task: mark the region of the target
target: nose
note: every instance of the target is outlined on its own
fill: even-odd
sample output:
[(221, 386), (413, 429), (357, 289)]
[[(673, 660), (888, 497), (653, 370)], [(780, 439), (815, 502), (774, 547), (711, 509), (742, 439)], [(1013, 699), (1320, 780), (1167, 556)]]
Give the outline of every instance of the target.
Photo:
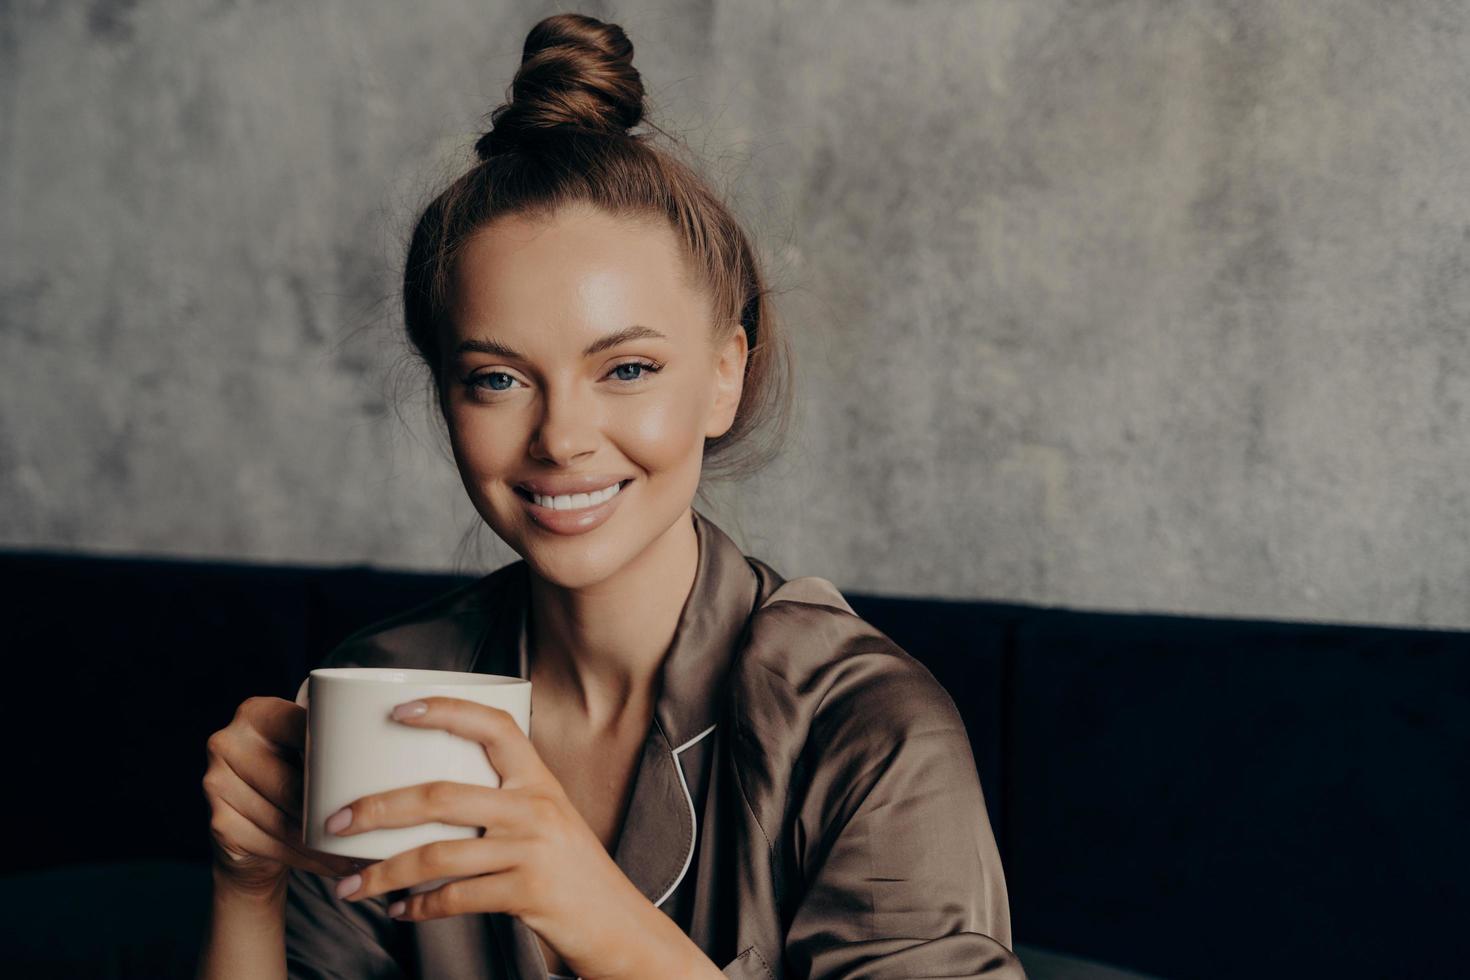
[(549, 387), (542, 403), (542, 417), (533, 435), (531, 450), (532, 455), (560, 466), (572, 463), (582, 456), (595, 452), (598, 443), (600, 422), (590, 404), (582, 400), (575, 386)]

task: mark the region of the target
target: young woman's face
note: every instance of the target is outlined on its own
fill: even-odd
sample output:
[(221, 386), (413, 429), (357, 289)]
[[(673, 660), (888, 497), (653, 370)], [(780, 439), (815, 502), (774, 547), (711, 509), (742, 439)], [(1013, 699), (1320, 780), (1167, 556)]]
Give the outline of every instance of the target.
[[(518, 217), (502, 219), (472, 236), (457, 261), (450, 333), (443, 346), (441, 401), (462, 481), (481, 517), (543, 577), (569, 588), (592, 586), (623, 567), (686, 515), (699, 484), (704, 440), (727, 432), (738, 404), (747, 351), (740, 329), (717, 351), (706, 297), (686, 284), (674, 232), (662, 223), (632, 221), (580, 206), (541, 223)], [(619, 492), (603, 506), (578, 496), (567, 509), (536, 505), (518, 485), (537, 480), (559, 494), (568, 482), (591, 476), (587, 491), (621, 483)], [(607, 344), (636, 326), (635, 335)]]

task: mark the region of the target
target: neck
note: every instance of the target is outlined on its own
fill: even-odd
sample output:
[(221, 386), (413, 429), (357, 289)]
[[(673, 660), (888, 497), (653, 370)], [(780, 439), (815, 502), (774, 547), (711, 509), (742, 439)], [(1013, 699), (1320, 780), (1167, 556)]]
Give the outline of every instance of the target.
[(612, 577), (585, 589), (567, 589), (532, 574), (527, 632), (528, 660), (536, 681), (592, 730), (613, 730), (626, 721), (645, 726), (652, 708), (659, 671), (693, 582), (698, 560), (698, 539), (689, 511)]

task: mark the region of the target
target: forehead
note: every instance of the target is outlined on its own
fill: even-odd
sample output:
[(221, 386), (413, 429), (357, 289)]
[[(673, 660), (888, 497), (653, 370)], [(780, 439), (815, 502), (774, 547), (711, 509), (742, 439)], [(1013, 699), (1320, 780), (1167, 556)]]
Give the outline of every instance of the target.
[(688, 282), (688, 271), (672, 229), (658, 219), (617, 217), (586, 205), (562, 209), (548, 219), (507, 216), (476, 232), (467, 241), (456, 262), (452, 298), (454, 332), (467, 336), (492, 332), (523, 335), (558, 328), (600, 333), (630, 323), (656, 322), (662, 325), (702, 323), (707, 316), (706, 299)]

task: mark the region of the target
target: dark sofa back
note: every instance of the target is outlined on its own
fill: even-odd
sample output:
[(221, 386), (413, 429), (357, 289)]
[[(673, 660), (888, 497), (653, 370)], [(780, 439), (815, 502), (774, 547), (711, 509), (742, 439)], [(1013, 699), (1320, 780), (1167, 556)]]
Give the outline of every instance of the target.
[(1470, 871), (1465, 836), (1470, 807), (1470, 634), (1150, 616), (1111, 616), (1057, 611), (1025, 620), (1014, 637), (1009, 691), (1013, 704), (1004, 751), (1013, 777), (1004, 790), (1013, 914), (1031, 940), (1172, 976), (1451, 976), (1463, 972), (1470, 946), (1460, 920), (1470, 904)]
[[(1470, 955), (1458, 912), (1470, 906), (1465, 763), (1470, 731), (1470, 633), (1084, 613), (1026, 606), (849, 595), (854, 608), (928, 666), (951, 693), (965, 718), (1007, 873), (1015, 939), (1171, 977), (1452, 975)], [(456, 576), (0, 552), (4, 644), (13, 683), (5, 720), (17, 789), (4, 815), (10, 839), (28, 842), (3, 858), (8, 874), (106, 860), (206, 861), (208, 812), (200, 789), (205, 741), (251, 693), (291, 698), (305, 672), (350, 631), (465, 582)]]

